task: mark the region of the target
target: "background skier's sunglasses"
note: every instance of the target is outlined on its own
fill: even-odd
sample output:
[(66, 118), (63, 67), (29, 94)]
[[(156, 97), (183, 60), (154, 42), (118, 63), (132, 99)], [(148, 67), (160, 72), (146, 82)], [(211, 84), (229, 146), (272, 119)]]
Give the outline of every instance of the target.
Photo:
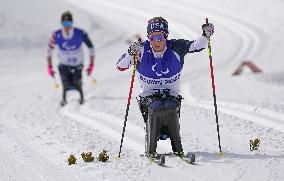
[(62, 24), (64, 27), (71, 27), (73, 24), (73, 22), (71, 21), (63, 21)]
[(154, 36), (149, 36), (149, 40), (152, 41), (159, 42), (165, 40), (165, 36), (163, 35), (152, 35)]

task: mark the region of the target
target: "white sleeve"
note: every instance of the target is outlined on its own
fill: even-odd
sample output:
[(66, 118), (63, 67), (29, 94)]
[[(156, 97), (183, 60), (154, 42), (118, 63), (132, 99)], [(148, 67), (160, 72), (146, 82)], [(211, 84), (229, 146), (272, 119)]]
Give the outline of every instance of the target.
[[(127, 69), (133, 65), (134, 63), (134, 58), (127, 52), (128, 53), (124, 53), (120, 58), (116, 64), (117, 69), (121, 71), (123, 71)], [(141, 56), (142, 54), (143, 56), (144, 49), (141, 49)], [(141, 59), (142, 56), (139, 58)], [(140, 61), (139, 59), (138, 61)]]
[(47, 57), (52, 57), (53, 53), (53, 49), (55, 49), (50, 47), (50, 46), (48, 46), (47, 53)]
[(203, 49), (205, 49), (207, 47), (208, 43), (208, 41), (206, 37), (202, 36), (200, 37), (194, 41), (191, 45), (189, 49), (189, 52), (192, 52), (197, 51)]
[(127, 69), (131, 66), (132, 66), (134, 61), (133, 62), (133, 58), (132, 56), (127, 53), (129, 52), (125, 53), (120, 57), (120, 58), (116, 64), (118, 70), (123, 71)]
[(95, 47), (94, 46), (91, 48), (89, 48), (89, 56), (91, 56), (95, 57)]
[(53, 51), (54, 47), (55, 49), (55, 43), (56, 45), (55, 40), (55, 33), (53, 32), (49, 40), (48, 45), (47, 53), (47, 57), (52, 57)]

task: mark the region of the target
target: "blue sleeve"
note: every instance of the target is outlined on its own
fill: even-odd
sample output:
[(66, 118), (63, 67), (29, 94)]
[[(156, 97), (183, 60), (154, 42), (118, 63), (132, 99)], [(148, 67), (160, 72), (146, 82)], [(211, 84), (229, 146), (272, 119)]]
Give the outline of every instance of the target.
[(89, 48), (93, 48), (94, 47), (93, 44), (89, 38), (87, 33), (84, 31), (83, 32), (83, 41), (87, 46)]
[(168, 40), (170, 41), (171, 49), (175, 52), (180, 56), (180, 60), (183, 65), (184, 63), (184, 58), (186, 54), (190, 53), (199, 52), (203, 50), (205, 48), (197, 49), (196, 49), (192, 51), (190, 51), (191, 46), (194, 45), (194, 41), (187, 40), (183, 39), (170, 39), (172, 40)]
[(170, 39), (171, 45), (171, 49), (176, 52), (181, 56), (184, 56), (189, 53), (199, 52), (203, 50), (203, 49), (196, 50), (192, 51), (189, 51), (191, 46), (194, 41), (187, 40), (183, 39), (172, 39), (171, 41)]

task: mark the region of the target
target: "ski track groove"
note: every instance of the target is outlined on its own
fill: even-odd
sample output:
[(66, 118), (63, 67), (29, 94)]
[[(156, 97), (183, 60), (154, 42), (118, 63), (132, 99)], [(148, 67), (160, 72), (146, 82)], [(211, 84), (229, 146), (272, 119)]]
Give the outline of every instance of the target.
[[(104, 135), (111, 141), (115, 141), (117, 145), (120, 143), (121, 133), (121, 129), (123, 120), (121, 120), (110, 114), (106, 114), (102, 112), (95, 110), (87, 110), (84, 105), (79, 111), (75, 113), (71, 108), (71, 106), (67, 106), (61, 109), (61, 115), (66, 116), (73, 120), (75, 120), (83, 124), (90, 126)], [(162, 167), (157, 165), (158, 164), (149, 163), (148, 171), (144, 174), (148, 176), (146, 180), (165, 180), (172, 175), (176, 175), (177, 180), (182, 180), (188, 175), (180, 169), (186, 166), (190, 167), (191, 165), (184, 163), (176, 158), (175, 159), (171, 158), (167, 158), (166, 164), (166, 168)], [(135, 125), (128, 122), (127, 125), (127, 132), (133, 132), (130, 135), (126, 133), (123, 144), (123, 148), (125, 147), (132, 150), (137, 152), (139, 154), (144, 151), (144, 135), (140, 128)], [(166, 153), (166, 148), (161, 148)], [(114, 124), (114, 126), (109, 124), (110, 122)], [(152, 172), (155, 172), (155, 174), (151, 175)], [(137, 136), (133, 131), (136, 131)], [(164, 169), (167, 169), (166, 173)], [(122, 124), (117, 124), (120, 122)], [(171, 168), (170, 170), (167, 168)]]
[[(227, 114), (233, 116), (250, 121), (263, 126), (267, 128), (271, 127), (276, 130), (284, 133), (284, 115), (280, 113), (264, 109), (259, 109), (260, 113), (256, 107), (233, 103), (224, 102), (220, 101), (220, 105), (217, 101), (218, 111), (221, 113)], [(183, 94), (185, 98), (187, 104), (192, 106), (204, 108), (212, 111), (213, 113), (215, 110), (213, 104), (213, 100), (212, 102), (208, 101), (201, 101), (197, 100), (189, 94), (188, 85), (184, 84), (183, 87)], [(243, 107), (246, 106), (248, 107)]]
[[(10, 140), (6, 146), (14, 148), (14, 152), (12, 153), (11, 150), (6, 150), (4, 147), (0, 149), (1, 153), (5, 154), (6, 153), (10, 153), (12, 154), (5, 158), (6, 159), (10, 158), (16, 162), (11, 162), (11, 160), (8, 161), (14, 165), (10, 167), (15, 170), (15, 165), (17, 168), (17, 164), (24, 166), (22, 169), (27, 171), (27, 176), (31, 176), (37, 180), (40, 178), (40, 180), (52, 180), (57, 181), (66, 179), (65, 175), (72, 175), (69, 181), (78, 180), (79, 177), (54, 165), (54, 161), (48, 160), (43, 154), (36, 151), (39, 147), (38, 143), (34, 143), (31, 136), (28, 135), (23, 131), (19, 128), (15, 127), (12, 122), (7, 123), (2, 123), (2, 127), (3, 129), (0, 133), (0, 138), (6, 137), (5, 141)], [(0, 120), (9, 120), (9, 114), (10, 110), (13, 110), (15, 105), (17, 105), (21, 102), (21, 98), (14, 99), (13, 102), (11, 98), (7, 98), (5, 106), (0, 112)], [(19, 149), (20, 147), (22, 151), (20, 153)], [(14, 175), (9, 177), (15, 177)]]
[[(87, 1), (88, 4), (93, 5), (95, 4), (96, 7), (101, 7), (100, 9), (108, 8), (113, 10), (110, 12), (115, 14), (115, 16), (121, 16), (122, 21), (125, 17), (126, 15), (128, 18), (128, 25), (130, 25), (131, 24), (136, 26), (144, 29), (144, 25), (140, 23), (137, 19), (138, 17), (141, 21), (145, 21), (146, 22), (148, 18), (144, 16), (146, 15), (151, 16), (152, 14), (148, 12), (144, 11), (142, 12), (137, 11), (136, 9), (128, 8), (120, 4), (115, 3), (117, 2), (112, 2), (104, 1), (89, 3), (91, 2)], [(193, 31), (192, 31), (182, 24), (180, 23), (174, 23), (178, 26), (175, 27), (176, 31), (174, 33), (180, 36), (184, 36), (185, 37), (191, 34), (197, 35), (197, 33)], [(90, 8), (82, 5), (83, 8), (88, 9)], [(130, 14), (135, 15), (133, 16), (127, 16)], [(131, 30), (131, 26), (127, 26), (130, 28)]]
[[(92, 127), (106, 136), (110, 141), (114, 141), (119, 144), (120, 142), (122, 131), (123, 124), (124, 120), (118, 118), (110, 114), (104, 113), (97, 110), (89, 110), (86, 106), (82, 106), (77, 112), (72, 109), (68, 105), (61, 109), (61, 114), (70, 118), (77, 121)], [(127, 122), (127, 126), (123, 144), (128, 148), (140, 154), (144, 152), (144, 142), (145, 136), (144, 129), (130, 122)], [(161, 148), (165, 153), (168, 147), (161, 146), (160, 150)]]

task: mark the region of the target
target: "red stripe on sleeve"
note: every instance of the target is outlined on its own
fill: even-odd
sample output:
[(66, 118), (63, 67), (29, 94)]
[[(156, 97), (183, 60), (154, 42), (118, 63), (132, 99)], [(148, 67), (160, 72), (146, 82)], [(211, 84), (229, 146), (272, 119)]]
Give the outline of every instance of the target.
[(117, 69), (120, 71), (124, 71), (128, 69), (129, 68), (122, 68), (117, 66)]

